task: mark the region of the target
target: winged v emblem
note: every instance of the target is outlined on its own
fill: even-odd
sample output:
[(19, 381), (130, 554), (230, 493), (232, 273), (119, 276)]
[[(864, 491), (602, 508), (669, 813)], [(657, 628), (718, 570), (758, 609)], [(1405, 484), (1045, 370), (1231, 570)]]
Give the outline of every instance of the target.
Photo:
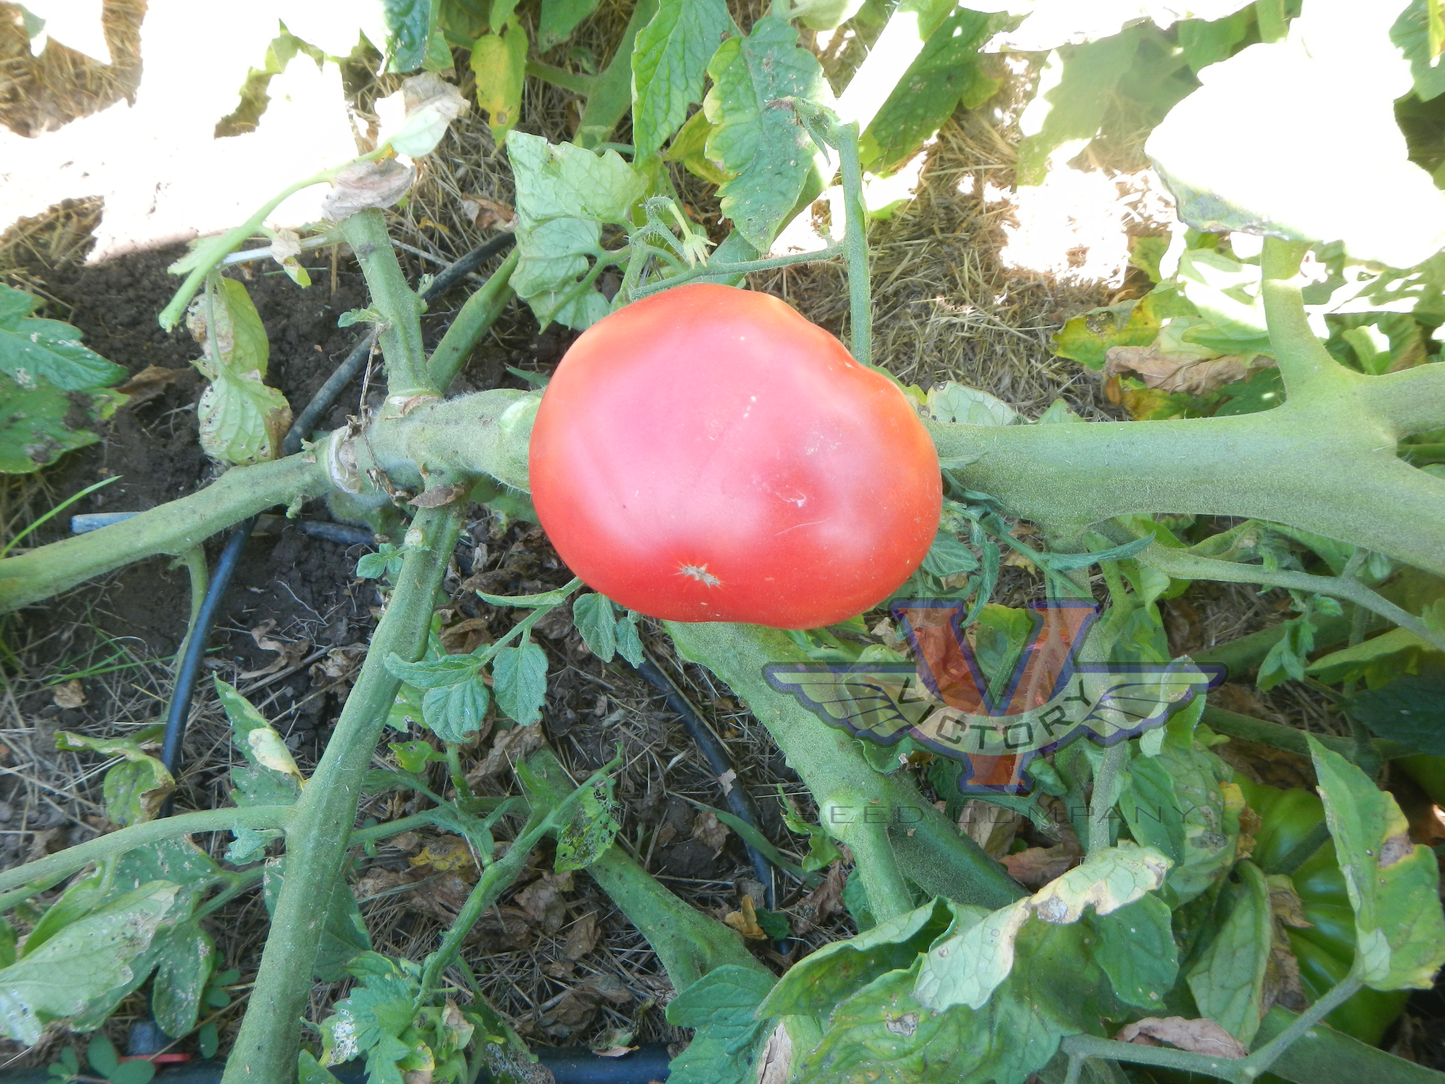
[(1099, 610), (1093, 602), (1051, 601), (1033, 604), (1034, 628), (1030, 642), (1002, 690), (993, 696), (960, 625), (965, 606), (960, 602), (910, 601), (895, 603), (891, 610), (912, 648), (916, 664), (816, 665), (772, 665), (765, 672), (771, 685), (793, 696), (828, 722), (867, 740), (891, 745), (906, 734), (933, 752), (965, 762), (959, 785), (964, 792), (1027, 793), (1027, 767), (1033, 759), (1083, 736), (1107, 746), (1163, 724), (1169, 715), (1224, 679), (1224, 668), (1196, 665), (1186, 657), (1159, 665), (1087, 664), (1076, 659)]

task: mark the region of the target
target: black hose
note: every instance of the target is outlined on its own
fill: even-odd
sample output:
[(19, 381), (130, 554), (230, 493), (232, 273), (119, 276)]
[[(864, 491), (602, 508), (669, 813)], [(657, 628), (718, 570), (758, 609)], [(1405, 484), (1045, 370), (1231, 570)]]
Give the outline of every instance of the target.
[[(206, 592), (177, 673), (175, 689), (169, 706), (163, 740), (163, 762), (173, 776), (177, 775), (191, 702), (210, 635), (247, 539), (255, 528), (258, 516), (252, 516), (235, 527), (209, 580)], [(361, 373), (377, 336), (374, 330), (363, 337), (295, 419), (282, 442), (281, 453), (288, 456), (300, 450), (303, 439), (331, 407), (343, 390)], [(434, 299), (492, 257), (507, 249), (514, 241), (514, 236), (506, 232), (477, 246), (437, 275), (422, 294), (423, 301)], [(318, 524), (306, 533), (325, 537)], [(355, 543), (356, 537), (337, 537), (333, 540)], [(171, 812), (169, 799), (162, 814)]]
[[(533, 1050), (557, 1084), (646, 1084), (650, 1081), (665, 1081), (669, 1074), (669, 1056), (665, 1045), (646, 1045), (620, 1057), (597, 1056), (584, 1048), (537, 1048)], [(165, 1084), (219, 1084), (225, 1067), (223, 1060), (197, 1060), (158, 1067), (155, 1079)], [(0, 1084), (46, 1084), (54, 1079), (45, 1067), (30, 1069), (0, 1070)], [(353, 1061), (331, 1067), (332, 1074), (343, 1084), (368, 1084), (364, 1061)], [(484, 1069), (479, 1081), (490, 1081), (490, 1077)]]
[[(681, 719), (687, 731), (703, 755), (715, 777), (720, 780), (726, 776), (734, 781), (730, 785), (724, 785), (724, 796), (731, 812), (761, 834), (759, 811), (751, 795), (741, 783), (729, 756), (711, 729), (671, 679), (649, 659), (644, 659), (637, 671), (664, 695), (669, 706)], [(773, 867), (768, 858), (750, 843), (743, 840), (752, 868), (765, 889), (765, 907), (771, 910), (776, 906)]]

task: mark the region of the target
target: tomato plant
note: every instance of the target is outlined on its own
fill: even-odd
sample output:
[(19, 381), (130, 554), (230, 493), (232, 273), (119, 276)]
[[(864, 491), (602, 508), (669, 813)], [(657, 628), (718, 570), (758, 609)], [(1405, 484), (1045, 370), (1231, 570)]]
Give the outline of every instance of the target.
[(597, 591), (646, 615), (680, 621), (739, 621), (795, 629), (832, 625), (872, 606), (900, 585), (926, 556), (937, 529), (942, 499), (938, 461), (930, 439), (905, 395), (885, 376), (854, 361), (840, 342), (774, 296), (700, 282), (635, 302), (590, 327), (567, 352), (544, 393), (533, 430), (529, 464), (534, 504), (544, 529), (567, 565)]
[[(1291, 950), (1299, 965), (1301, 986), (1312, 1003), (1347, 976), (1355, 955), (1355, 920), (1333, 841), (1327, 840), (1289, 874), (1310, 927), (1287, 927)], [(1239, 776), (1235, 779), (1262, 823), (1255, 836), (1253, 860), (1268, 872), (1306, 841), (1324, 819), (1323, 803), (1317, 795), (1302, 789), (1280, 790)], [(1363, 1041), (1377, 1044), (1390, 1024), (1399, 1016), (1406, 1000), (1405, 992), (1363, 989), (1327, 1016), (1329, 1024)]]

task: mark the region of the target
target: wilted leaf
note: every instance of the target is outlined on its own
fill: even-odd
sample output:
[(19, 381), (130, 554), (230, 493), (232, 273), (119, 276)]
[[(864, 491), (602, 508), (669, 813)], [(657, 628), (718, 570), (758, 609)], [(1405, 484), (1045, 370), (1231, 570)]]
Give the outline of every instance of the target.
[(248, 465), (277, 458), (280, 454), (282, 441), (292, 422), (292, 415), (288, 402), (279, 390), (265, 384), (257, 371), (236, 374), (225, 368), (216, 371), (214, 380), (202, 395), (197, 407), (200, 443), (209, 456), (231, 465)]
[(1107, 352), (1108, 361), (1104, 371), (1106, 377), (1122, 373), (1134, 373), (1140, 376), (1148, 387), (1162, 391), (1184, 393), (1196, 396), (1205, 396), (1229, 384), (1246, 379), (1262, 359), (1258, 356), (1223, 355), (1203, 358), (1162, 352), (1156, 346), (1136, 347), (1111, 347)]
[(438, 144), (452, 121), (467, 110), (469, 104), (456, 88), (431, 70), (403, 81), (401, 92), (406, 117), (400, 129), (386, 140), (400, 154), (415, 158), (429, 154)]
[(543, 870), (540, 878), (518, 892), (515, 898), (517, 904), (528, 916), (548, 933), (557, 933), (565, 919), (566, 905), (561, 894), (573, 890), (571, 870), (557, 875)]
[(693, 824), (692, 836), (714, 851), (714, 856), (720, 853), (728, 837), (728, 830), (711, 810), (704, 810), (699, 812)]
[(569, 928), (564, 944), (563, 953), (569, 960), (578, 961), (594, 949), (599, 939), (599, 934), (596, 912), (589, 912)]
[(746, 938), (756, 940), (768, 940), (768, 935), (759, 924), (754, 903), (751, 894), (744, 894), (741, 899), (739, 910), (727, 914), (724, 918), (723, 922)]
[(334, 181), (332, 190), (325, 196), (324, 213), (326, 218), (338, 222), (360, 211), (373, 208), (384, 209), (395, 204), (406, 194), (414, 180), (415, 172), (413, 168), (402, 164), (396, 159), (384, 159), (379, 161), (358, 162), (346, 168)]
[(124, 406), (132, 408), (158, 397), (162, 394), (167, 386), (189, 371), (185, 368), (167, 368), (152, 364), (116, 387), (116, 391), (128, 397)]
[(1162, 885), (1171, 861), (1157, 851), (1125, 842), (1116, 847), (1100, 851), (1032, 896), (996, 911), (971, 927), (938, 941), (925, 955), (914, 990), (921, 1003), (938, 1010), (961, 1004), (977, 1009), (984, 1005), (995, 988), (1007, 978), (1014, 966), (1016, 937), (1031, 916), (1056, 926), (1076, 923), (1088, 907), (1103, 915), (1133, 902)]
[(1118, 1041), (1154, 1045), (1159, 1044), (1146, 1041), (1151, 1039), (1169, 1043), (1180, 1049), (1213, 1057), (1240, 1059), (1249, 1053), (1247, 1048), (1217, 1024), (1207, 1019), (1187, 1019), (1180, 1017), (1145, 1018), (1125, 1026), (1116, 1036)]
[(1014, 878), (1027, 887), (1038, 888), (1062, 875), (1077, 865), (1082, 857), (1082, 848), (1076, 839), (1070, 839), (1048, 848), (1031, 847), (1019, 852), (1005, 855), (1000, 861)]

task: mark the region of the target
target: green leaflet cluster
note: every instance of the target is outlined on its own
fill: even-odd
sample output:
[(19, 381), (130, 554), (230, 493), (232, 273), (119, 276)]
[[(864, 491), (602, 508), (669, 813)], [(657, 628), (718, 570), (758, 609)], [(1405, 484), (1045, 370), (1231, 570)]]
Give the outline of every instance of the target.
[(80, 344), (81, 333), (69, 324), (29, 316), (40, 305), (39, 298), (0, 284), (0, 473), (29, 473), (56, 461), (65, 452), (91, 444), (100, 438), (86, 426), (108, 419), (124, 397), (107, 389), (125, 377), (125, 371)]

